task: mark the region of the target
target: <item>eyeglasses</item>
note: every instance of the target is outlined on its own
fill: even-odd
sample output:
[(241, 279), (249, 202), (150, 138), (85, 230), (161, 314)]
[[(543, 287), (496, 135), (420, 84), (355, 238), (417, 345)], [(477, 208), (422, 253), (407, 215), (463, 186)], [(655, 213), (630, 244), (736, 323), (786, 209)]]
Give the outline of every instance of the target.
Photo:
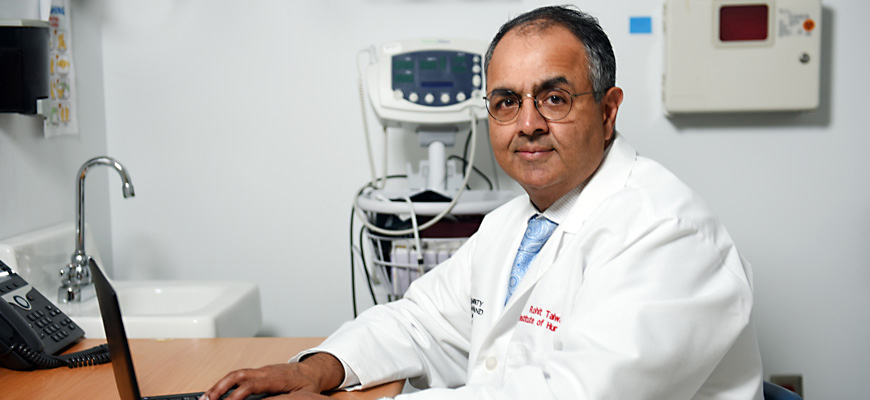
[(537, 110), (543, 118), (549, 121), (557, 121), (567, 117), (573, 105), (573, 98), (584, 95), (596, 93), (594, 90), (577, 94), (572, 94), (563, 88), (549, 88), (541, 91), (534, 96), (527, 94), (521, 96), (511, 90), (501, 89), (493, 90), (484, 98), (488, 112), (496, 120), (502, 122), (510, 122), (517, 116), (524, 100), (522, 97), (528, 97), (532, 99)]

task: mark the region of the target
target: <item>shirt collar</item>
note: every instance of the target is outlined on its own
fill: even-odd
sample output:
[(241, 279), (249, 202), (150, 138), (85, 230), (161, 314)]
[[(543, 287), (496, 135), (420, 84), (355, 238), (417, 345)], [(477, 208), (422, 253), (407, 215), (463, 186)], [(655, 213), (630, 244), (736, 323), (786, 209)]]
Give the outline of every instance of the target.
[[(548, 208), (541, 213), (534, 204), (530, 200), (530, 203), (534, 212), (532, 216), (537, 215), (541, 215), (549, 220), (559, 224), (566, 220), (581, 193), (589, 181), (588, 179), (561, 197)], [(613, 142), (612, 140), (605, 149), (602, 159), (602, 164), (607, 157)]]
[(561, 197), (542, 213), (538, 212), (546, 218), (560, 225), (565, 220), (586, 184), (586, 182), (584, 182), (579, 185)]

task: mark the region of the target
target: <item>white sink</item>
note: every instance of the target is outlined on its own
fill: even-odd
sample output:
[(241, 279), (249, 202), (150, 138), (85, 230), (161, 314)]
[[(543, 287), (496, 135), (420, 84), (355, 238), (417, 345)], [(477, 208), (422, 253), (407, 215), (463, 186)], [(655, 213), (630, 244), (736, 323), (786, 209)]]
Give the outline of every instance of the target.
[[(261, 305), (258, 286), (254, 283), (231, 281), (193, 281), (111, 281), (120, 301), (126, 333), (131, 338), (243, 337), (256, 335), (261, 326)], [(69, 259), (73, 251), (75, 228), (71, 222), (0, 240), (0, 258), (47, 298), (56, 303), (57, 290), (59, 283), (57, 272)], [(92, 297), (84, 302), (58, 305), (61, 309), (83, 328), (88, 338), (105, 338), (96, 297)], [(102, 266), (98, 250), (92, 247), (93, 239), (87, 234), (86, 252)]]
[[(229, 281), (116, 281), (111, 284), (116, 290), (121, 307), (126, 334), (130, 338), (196, 338), (219, 337), (247, 337), (256, 335), (261, 326), (261, 307), (258, 286), (252, 283)], [(96, 297), (78, 304), (59, 305), (85, 332), (87, 338), (104, 338), (105, 334)]]

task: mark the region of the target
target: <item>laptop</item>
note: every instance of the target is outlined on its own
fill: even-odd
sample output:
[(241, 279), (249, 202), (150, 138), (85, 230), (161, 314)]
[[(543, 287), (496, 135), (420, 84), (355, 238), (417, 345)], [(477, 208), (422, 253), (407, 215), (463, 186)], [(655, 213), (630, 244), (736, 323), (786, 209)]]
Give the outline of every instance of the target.
[[(106, 277), (93, 259), (89, 259), (89, 263), (104, 326), (116, 383), (121, 400), (197, 400), (204, 392), (169, 395), (141, 397), (137, 379), (136, 379), (133, 362), (127, 338), (123, 324), (120, 307), (116, 293)], [(249, 395), (246, 400), (262, 399), (268, 395)]]

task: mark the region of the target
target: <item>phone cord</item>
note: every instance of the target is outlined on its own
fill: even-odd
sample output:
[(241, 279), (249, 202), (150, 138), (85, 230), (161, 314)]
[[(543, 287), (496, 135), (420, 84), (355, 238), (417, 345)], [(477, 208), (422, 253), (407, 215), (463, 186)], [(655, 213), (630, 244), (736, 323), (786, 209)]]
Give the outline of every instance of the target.
[(24, 359), (37, 367), (37, 369), (49, 369), (64, 366), (71, 368), (102, 364), (111, 362), (108, 346), (104, 344), (85, 350), (69, 354), (57, 356), (49, 355), (34, 351), (29, 347), (23, 344), (16, 344), (11, 347), (14, 352)]

